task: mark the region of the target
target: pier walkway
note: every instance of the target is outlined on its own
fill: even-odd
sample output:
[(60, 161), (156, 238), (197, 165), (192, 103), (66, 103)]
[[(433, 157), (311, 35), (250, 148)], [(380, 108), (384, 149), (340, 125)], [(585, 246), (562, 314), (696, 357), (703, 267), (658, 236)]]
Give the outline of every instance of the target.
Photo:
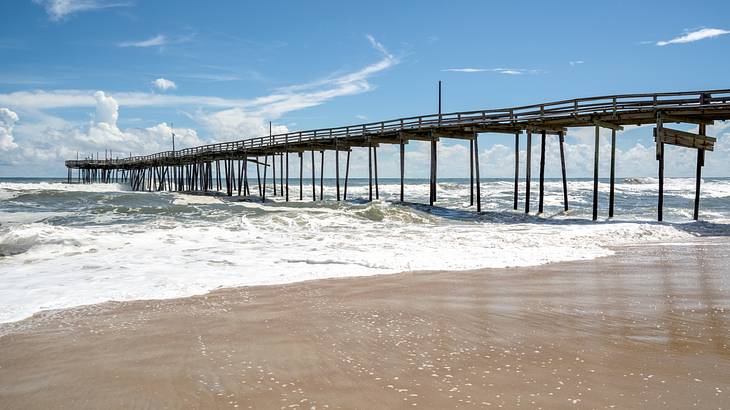
[[(699, 209), (701, 174), (706, 152), (714, 149), (716, 138), (706, 135), (706, 126), (718, 121), (730, 119), (730, 89), (699, 91), (616, 95), (582, 98), (509, 108), (433, 114), (346, 126), (291, 132), (162, 152), (145, 156), (103, 160), (98, 159), (67, 160), (68, 182), (129, 182), (134, 190), (204, 191), (225, 189), (227, 195), (251, 195), (247, 163), (256, 163), (255, 192), (265, 201), (267, 170), (271, 167), (273, 180), (273, 194), (277, 195), (276, 160), (279, 160), (279, 194), (289, 201), (289, 154), (297, 154), (299, 162), (299, 199), (303, 201), (303, 161), (307, 152), (311, 152), (312, 168), (312, 199), (317, 200), (315, 173), (315, 151), (321, 152), (319, 200), (323, 199), (323, 170), (325, 163), (325, 152), (334, 151), (336, 182), (336, 200), (346, 200), (351, 149), (367, 148), (369, 160), (369, 199), (378, 198), (377, 149), (380, 144), (395, 144), (400, 146), (400, 201), (404, 200), (405, 145), (411, 140), (430, 142), (430, 204), (437, 200), (437, 144), (442, 138), (468, 140), (470, 147), (471, 204), (481, 211), (481, 200), (477, 135), (481, 133), (505, 133), (514, 135), (515, 153), (514, 182), (514, 209), (517, 209), (520, 179), (519, 159), (521, 134), (526, 134), (526, 166), (524, 178), (525, 212), (530, 212), (532, 147), (534, 134), (540, 138), (538, 197), (538, 212), (543, 212), (545, 154), (546, 137), (557, 137), (559, 141), (565, 210), (568, 210), (567, 178), (565, 168), (564, 137), (569, 127), (595, 127), (593, 210), (593, 220), (598, 218), (598, 181), (600, 128), (611, 129), (609, 217), (614, 215), (615, 155), (616, 133), (626, 125), (655, 124), (653, 129), (658, 165), (658, 219), (662, 221), (664, 172), (664, 145), (669, 144), (697, 150), (696, 184), (694, 218), (698, 219)], [(673, 123), (698, 124), (698, 132), (694, 133), (668, 128)], [(341, 191), (341, 153), (345, 154), (344, 185)], [(263, 182), (260, 169), (263, 164)]]

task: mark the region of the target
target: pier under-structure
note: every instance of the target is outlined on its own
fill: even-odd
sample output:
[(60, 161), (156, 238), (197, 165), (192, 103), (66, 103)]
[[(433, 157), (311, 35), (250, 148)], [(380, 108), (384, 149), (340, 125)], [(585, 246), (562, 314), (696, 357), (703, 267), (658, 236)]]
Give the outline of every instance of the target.
[[(437, 144), (442, 139), (469, 140), (470, 202), (481, 213), (480, 176), (478, 138), (481, 133), (513, 134), (515, 146), (514, 191), (514, 209), (518, 209), (520, 186), (519, 152), (521, 135), (526, 135), (526, 160), (524, 182), (525, 213), (530, 213), (532, 177), (531, 173), (533, 136), (540, 136), (538, 195), (538, 214), (544, 211), (545, 148), (548, 138), (557, 138), (560, 149), (564, 210), (569, 210), (564, 145), (566, 130), (575, 127), (595, 127), (592, 218), (598, 220), (599, 200), (600, 128), (611, 129), (611, 145), (608, 217), (614, 217), (616, 135), (624, 126), (652, 124), (658, 167), (657, 219), (663, 219), (664, 147), (668, 144), (697, 150), (696, 187), (693, 219), (699, 218), (702, 169), (707, 151), (713, 151), (717, 139), (706, 135), (707, 125), (730, 119), (730, 89), (617, 95), (582, 98), (507, 108), (433, 114), (346, 126), (291, 132), (207, 145), (126, 158), (68, 160), (65, 164), (68, 169), (68, 182), (128, 182), (133, 190), (206, 191), (225, 189), (226, 195), (251, 196), (252, 181), (261, 200), (265, 200), (268, 169), (272, 171), (274, 193), (289, 201), (289, 156), (299, 160), (299, 201), (304, 199), (303, 186), (305, 153), (311, 153), (312, 171), (312, 200), (317, 200), (315, 152), (320, 152), (319, 200), (324, 199), (323, 180), (326, 153), (333, 153), (336, 183), (336, 200), (346, 200), (352, 148), (368, 149), (368, 199), (379, 198), (377, 150), (382, 143), (400, 145), (400, 201), (404, 201), (405, 147), (410, 141), (430, 142), (430, 205), (437, 201)], [(681, 123), (699, 125), (696, 133), (672, 129), (670, 125)], [(344, 183), (341, 190), (341, 155), (345, 155)], [(256, 176), (249, 176), (247, 163), (256, 163)], [(279, 187), (277, 191), (276, 166), (279, 165)]]

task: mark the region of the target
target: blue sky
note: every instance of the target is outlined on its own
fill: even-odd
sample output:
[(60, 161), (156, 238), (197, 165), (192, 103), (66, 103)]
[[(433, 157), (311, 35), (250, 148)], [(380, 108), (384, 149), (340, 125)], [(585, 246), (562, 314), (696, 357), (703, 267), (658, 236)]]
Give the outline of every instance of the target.
[[(451, 2), (277, 2), (200, 2), (121, 0), (13, 0), (0, 3), (0, 169), (0, 176), (64, 175), (63, 159), (100, 151), (141, 154), (169, 149), (170, 121), (174, 124), (180, 147), (257, 136), (267, 132), (268, 120), (280, 131), (350, 124), (436, 112), (436, 81), (444, 81), (444, 111), (492, 108), (603, 94), (730, 88), (727, 72), (730, 60), (730, 2), (659, 1), (598, 3), (582, 2)], [(650, 128), (642, 127), (619, 135), (619, 175), (654, 175)], [(487, 176), (510, 175), (511, 136), (486, 134), (480, 137), (482, 173)], [(568, 136), (568, 171), (573, 176), (589, 176), (592, 163), (591, 129), (573, 129)], [(709, 133), (720, 138), (716, 152), (708, 154), (706, 175), (730, 176), (730, 127), (718, 122)], [(465, 146), (457, 141), (440, 144), (440, 176), (467, 176)], [(415, 142), (408, 145), (408, 176), (427, 176), (427, 145)], [(692, 175), (695, 155), (688, 150), (669, 150), (669, 175)], [(384, 146), (380, 162), (383, 176), (397, 175), (397, 150)], [(551, 141), (548, 147), (548, 176), (559, 173), (552, 156), (557, 146)], [(364, 154), (356, 152), (353, 175), (365, 174)]]

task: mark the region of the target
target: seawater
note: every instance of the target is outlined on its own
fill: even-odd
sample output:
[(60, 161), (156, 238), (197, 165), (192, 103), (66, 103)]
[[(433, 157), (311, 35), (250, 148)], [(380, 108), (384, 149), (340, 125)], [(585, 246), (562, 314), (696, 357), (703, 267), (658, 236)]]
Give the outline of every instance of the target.
[[(458, 270), (491, 267), (515, 267), (609, 256), (615, 246), (646, 243), (680, 243), (696, 237), (730, 236), (730, 179), (710, 178), (703, 179), (701, 222), (691, 222), (695, 180), (670, 177), (665, 183), (665, 223), (656, 223), (657, 181), (652, 178), (626, 178), (616, 180), (616, 218), (607, 220), (608, 181), (600, 181), (600, 221), (590, 222), (593, 181), (578, 179), (568, 181), (570, 212), (563, 213), (561, 180), (546, 180), (545, 213), (537, 217), (538, 184), (533, 181), (531, 215), (524, 214), (524, 181), (520, 185), (520, 210), (513, 211), (513, 181), (492, 178), (481, 183), (483, 212), (479, 215), (469, 203), (469, 179), (444, 179), (439, 181), (436, 207), (428, 208), (428, 180), (407, 179), (405, 204), (398, 203), (400, 188), (398, 179), (379, 179), (380, 200), (367, 202), (367, 179), (350, 180), (347, 202), (335, 202), (335, 180), (325, 180), (325, 201), (311, 201), (312, 185), (303, 186), (304, 201), (299, 201), (298, 180), (290, 180), (290, 203), (272, 195), (270, 183), (266, 203), (215, 194), (202, 195), (162, 192), (131, 192), (126, 184), (67, 184), (61, 179), (0, 179), (0, 322), (17, 321), (40, 311), (117, 300), (171, 298), (203, 293), (220, 287), (275, 284), (323, 278), (384, 274), (416, 270)], [(315, 188), (319, 199), (319, 179)]]

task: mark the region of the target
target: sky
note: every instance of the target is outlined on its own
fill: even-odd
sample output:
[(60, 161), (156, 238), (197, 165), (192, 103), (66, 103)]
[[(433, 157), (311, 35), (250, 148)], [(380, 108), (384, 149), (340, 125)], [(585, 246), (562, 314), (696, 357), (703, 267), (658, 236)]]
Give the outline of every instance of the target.
[[(292, 2), (92, 0), (8, 0), (0, 4), (0, 176), (65, 176), (64, 160), (111, 152), (114, 157), (147, 154), (171, 149), (172, 124), (176, 135), (176, 148), (268, 135), (268, 122), (272, 121), (274, 133), (355, 124), (437, 112), (437, 81), (443, 81), (443, 111), (479, 110), (609, 94), (730, 88), (730, 1), (618, 1), (597, 3), (581, 1), (463, 2), (410, 1), (392, 2)], [(651, 176), (657, 173), (651, 126), (629, 127), (618, 135), (617, 172), (618, 176)], [(479, 138), (481, 176), (510, 177), (513, 167), (513, 135), (481, 134)], [(594, 129), (578, 127), (567, 132), (566, 158), (569, 177), (592, 176)], [(708, 176), (730, 176), (730, 124), (719, 122), (708, 128), (708, 135), (719, 138), (714, 152), (708, 153), (704, 173)], [(440, 140), (439, 177), (468, 177), (468, 147), (461, 141)], [(429, 143), (412, 141), (406, 148), (406, 177), (428, 177)], [(668, 148), (666, 172), (670, 177), (694, 175), (696, 150)], [(381, 177), (398, 176), (398, 147), (384, 145), (378, 151)], [(560, 174), (557, 138), (550, 137), (547, 146), (547, 176)], [(367, 175), (367, 151), (355, 148), (350, 175), (357, 177)], [(610, 130), (601, 135), (601, 177), (608, 176)]]

